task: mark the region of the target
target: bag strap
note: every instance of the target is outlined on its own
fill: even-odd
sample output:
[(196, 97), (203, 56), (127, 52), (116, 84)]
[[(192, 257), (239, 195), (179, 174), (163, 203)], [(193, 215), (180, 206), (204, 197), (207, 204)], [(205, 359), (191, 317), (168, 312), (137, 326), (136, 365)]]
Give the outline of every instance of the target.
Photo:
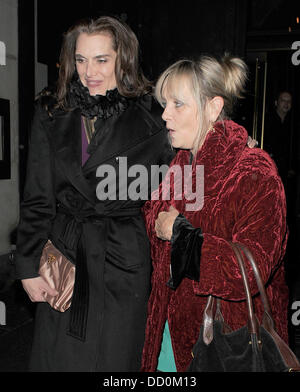
[[(259, 334), (259, 325), (254, 309), (248, 278), (247, 271), (245, 265), (244, 258), (241, 252), (241, 248), (252, 266), (257, 284), (262, 300), (264, 308), (263, 323), (264, 326), (268, 331), (274, 329), (274, 322), (271, 313), (269, 304), (263, 282), (256, 262), (249, 249), (242, 244), (229, 242), (235, 254), (238, 263), (242, 278), (245, 291), (248, 314), (248, 325), (249, 333), (257, 335), (257, 341), (260, 341)], [(217, 299), (217, 309), (214, 315), (213, 311), (215, 304), (215, 297), (209, 296), (204, 312), (203, 319), (203, 327), (204, 325), (203, 337), (206, 344), (209, 344), (213, 338), (212, 325), (214, 320), (218, 320), (222, 321), (223, 317), (220, 308), (220, 299)]]
[[(277, 333), (274, 328), (274, 322), (272, 317), (268, 299), (258, 266), (252, 254), (247, 247), (239, 243), (230, 243), (231, 246), (236, 256), (240, 268), (246, 294), (246, 298), (248, 311), (248, 326), (251, 337), (251, 343), (258, 344), (259, 349), (261, 346), (259, 336), (259, 326), (257, 318), (254, 312), (253, 303), (248, 280), (243, 253), (252, 266), (252, 267), (261, 297), (264, 308), (264, 312), (262, 322), (263, 327), (266, 329), (271, 336), (285, 363), (290, 373), (291, 371), (300, 372), (300, 364), (297, 357)], [(213, 312), (216, 298), (211, 295), (208, 298), (203, 317), (203, 340), (208, 346), (213, 339), (213, 321), (218, 320), (223, 321), (223, 317), (220, 310), (220, 298), (217, 299), (217, 306), (215, 316)]]
[(244, 245), (240, 243), (235, 243), (234, 245), (238, 247), (239, 249), (243, 251), (244, 254), (250, 263), (256, 280), (257, 286), (259, 290), (261, 298), (264, 308), (263, 321), (263, 325), (266, 327), (268, 323), (269, 327), (270, 328), (274, 328), (274, 323), (271, 310), (266, 292), (261, 276), (260, 271), (254, 258), (252, 254), (248, 248)]
[(231, 246), (236, 256), (239, 266), (244, 286), (246, 296), (246, 300), (248, 312), (248, 325), (249, 333), (251, 334), (255, 334), (257, 337), (257, 341), (260, 342), (259, 335), (259, 324), (257, 318), (255, 314), (254, 309), (251, 293), (249, 283), (247, 272), (244, 261), (243, 257), (239, 249), (235, 243), (230, 243)]
[(252, 254), (248, 248), (244, 245), (240, 243), (235, 243), (234, 246), (243, 251), (244, 255), (246, 256), (252, 267), (256, 280), (263, 304), (264, 308), (264, 312), (262, 320), (262, 325), (269, 333), (272, 337), (280, 353), (290, 372), (296, 371), (299, 372), (300, 370), (300, 364), (297, 357), (289, 347), (275, 331), (274, 322), (272, 317), (268, 299), (266, 293), (265, 289), (260, 273), (258, 266)]
[[(237, 259), (241, 274), (245, 291), (246, 297), (246, 301), (248, 313), (248, 328), (250, 336), (256, 335), (258, 343), (260, 341), (259, 336), (259, 324), (256, 316), (254, 310), (253, 303), (248, 280), (247, 273), (244, 262), (244, 260), (239, 249), (235, 243), (229, 243), (233, 250)], [(217, 310), (214, 315), (213, 311), (215, 303), (215, 297), (209, 296), (204, 312), (203, 319), (203, 338), (204, 342), (208, 345), (212, 341), (213, 337), (213, 321), (217, 319), (221, 321), (219, 316), (222, 316), (220, 309), (220, 299), (217, 299)]]

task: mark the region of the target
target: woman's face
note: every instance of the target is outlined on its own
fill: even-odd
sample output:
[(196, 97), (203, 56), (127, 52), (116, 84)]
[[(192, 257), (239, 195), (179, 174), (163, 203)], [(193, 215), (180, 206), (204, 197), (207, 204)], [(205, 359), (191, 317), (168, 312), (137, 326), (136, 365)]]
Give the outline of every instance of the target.
[[(194, 143), (197, 136), (199, 125), (197, 104), (192, 94), (189, 83), (186, 77), (182, 77), (177, 80), (172, 80), (171, 86), (168, 86), (168, 80), (164, 87), (162, 93), (164, 111), (162, 115), (163, 120), (166, 121), (166, 126), (168, 130), (173, 148), (191, 149), (194, 147)], [(176, 92), (180, 92), (180, 98), (177, 93), (176, 95), (174, 87), (176, 82)]]
[(115, 66), (116, 58), (117, 54), (114, 50), (111, 35), (103, 33), (99, 34), (89, 35), (85, 33), (81, 33), (77, 39), (75, 55), (76, 67), (79, 77), (83, 85), (87, 87), (91, 95), (105, 95), (107, 90), (113, 89), (116, 87)]

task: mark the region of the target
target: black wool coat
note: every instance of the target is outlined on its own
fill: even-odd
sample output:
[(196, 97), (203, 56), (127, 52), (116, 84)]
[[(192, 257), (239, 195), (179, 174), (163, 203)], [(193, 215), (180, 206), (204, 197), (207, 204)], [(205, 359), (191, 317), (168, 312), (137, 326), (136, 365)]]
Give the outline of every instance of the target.
[[(34, 338), (30, 363), (30, 371), (139, 371), (144, 338), (148, 297), (150, 290), (151, 267), (149, 243), (140, 209), (145, 200), (126, 197), (126, 190), (131, 186), (143, 195), (151, 192), (151, 174), (156, 177), (154, 165), (168, 164), (174, 155), (169, 145), (166, 128), (161, 118), (161, 109), (150, 95), (130, 102), (129, 107), (119, 115), (107, 120), (101, 133), (101, 139), (86, 162), (82, 167), (81, 118), (80, 110), (58, 111), (49, 116), (42, 102), (38, 102), (31, 130), (27, 175), (18, 233), (16, 261), (17, 278), (22, 279), (38, 276), (39, 262), (43, 248), (48, 239), (68, 258), (79, 267), (78, 251), (79, 241), (84, 251), (84, 266), (87, 270), (88, 294), (85, 335), (83, 339), (79, 339), (68, 332), (72, 308), (63, 313), (53, 310), (48, 303), (39, 303), (36, 310)], [(123, 167), (120, 172), (120, 161), (123, 165), (126, 159), (127, 169), (138, 164), (147, 169), (148, 176), (127, 176)], [(116, 189), (116, 199), (100, 200), (105, 190), (114, 191), (113, 184)], [(116, 173), (115, 177), (108, 177), (104, 170), (108, 168)], [(110, 185), (102, 185), (109, 178)]]

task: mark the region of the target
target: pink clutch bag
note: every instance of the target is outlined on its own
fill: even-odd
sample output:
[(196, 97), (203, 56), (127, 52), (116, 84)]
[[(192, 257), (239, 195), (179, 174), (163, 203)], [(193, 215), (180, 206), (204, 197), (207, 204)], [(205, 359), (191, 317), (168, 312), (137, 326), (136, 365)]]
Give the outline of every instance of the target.
[(44, 247), (40, 262), (39, 274), (50, 286), (52, 288), (57, 290), (59, 294), (56, 296), (51, 296), (47, 294), (45, 298), (52, 308), (61, 312), (65, 312), (70, 307), (73, 291), (75, 279), (75, 265), (72, 263), (56, 248), (49, 239)]

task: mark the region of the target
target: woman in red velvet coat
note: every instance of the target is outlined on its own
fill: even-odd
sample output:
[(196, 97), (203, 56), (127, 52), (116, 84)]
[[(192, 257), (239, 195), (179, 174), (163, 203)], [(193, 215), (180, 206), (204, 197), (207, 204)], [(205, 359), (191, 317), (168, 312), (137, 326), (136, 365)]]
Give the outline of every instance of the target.
[[(174, 174), (169, 184), (170, 200), (167, 201), (168, 173), (156, 194), (144, 206), (146, 225), (152, 248), (153, 271), (152, 280), (152, 291), (149, 302), (145, 344), (143, 352), (142, 371), (168, 370), (157, 366), (161, 350), (167, 343), (167, 332), (170, 331), (171, 343), (171, 352), (174, 356), (177, 371), (185, 371), (192, 360), (191, 351), (198, 337), (208, 294), (222, 299), (222, 312), (226, 323), (235, 331), (247, 323), (246, 302), (228, 302), (245, 300), (244, 288), (237, 262), (229, 242), (241, 242), (251, 250), (259, 266), (263, 280), (266, 285), (276, 329), (279, 335), (287, 342), (288, 338), (287, 327), (288, 291), (285, 281), (282, 259), (285, 249), (287, 236), (285, 195), (282, 183), (274, 163), (264, 150), (247, 148), (247, 131), (242, 127), (228, 119), (235, 100), (241, 96), (247, 72), (246, 64), (239, 58), (225, 56), (220, 60), (210, 57), (202, 57), (198, 62), (182, 60), (172, 65), (161, 75), (156, 88), (156, 95), (164, 110), (162, 118), (166, 121), (172, 146), (180, 149), (171, 164), (170, 171), (174, 168), (182, 172), (191, 165), (190, 177), (186, 174), (181, 185), (181, 175)], [(248, 265), (251, 294), (258, 292), (252, 268)], [(260, 319), (262, 313), (262, 305), (259, 298), (255, 298), (254, 305)], [(204, 168), (204, 183), (201, 182), (201, 164)], [(192, 201), (191, 178), (196, 199)]]

